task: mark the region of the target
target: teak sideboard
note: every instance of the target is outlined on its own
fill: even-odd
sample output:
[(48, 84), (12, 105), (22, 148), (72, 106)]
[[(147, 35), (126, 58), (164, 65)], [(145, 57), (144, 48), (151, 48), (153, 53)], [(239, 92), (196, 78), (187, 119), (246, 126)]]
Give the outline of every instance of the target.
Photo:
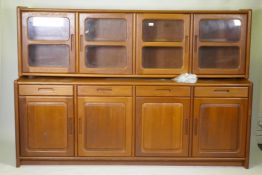
[[(18, 33), (19, 77), (15, 84), (16, 136), (17, 166), (29, 164), (146, 164), (169, 165), (220, 165), (249, 166), (250, 129), (252, 106), (252, 84), (249, 80), (249, 66), (251, 10), (221, 11), (161, 11), (115, 10), (53, 9), (43, 9), (18, 7)], [(197, 74), (200, 78), (196, 84), (177, 83), (170, 78), (186, 72)]]

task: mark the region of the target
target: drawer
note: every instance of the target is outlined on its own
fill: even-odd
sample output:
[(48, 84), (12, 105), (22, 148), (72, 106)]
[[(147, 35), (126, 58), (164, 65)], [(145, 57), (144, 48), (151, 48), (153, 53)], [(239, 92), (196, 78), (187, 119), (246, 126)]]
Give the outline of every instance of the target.
[(78, 95), (95, 96), (132, 96), (132, 87), (130, 86), (78, 86)]
[(190, 87), (186, 87), (170, 86), (137, 86), (136, 89), (136, 96), (190, 96)]
[(73, 86), (69, 85), (19, 85), (19, 95), (73, 95)]
[(248, 87), (195, 87), (195, 96), (198, 97), (232, 97), (248, 97)]

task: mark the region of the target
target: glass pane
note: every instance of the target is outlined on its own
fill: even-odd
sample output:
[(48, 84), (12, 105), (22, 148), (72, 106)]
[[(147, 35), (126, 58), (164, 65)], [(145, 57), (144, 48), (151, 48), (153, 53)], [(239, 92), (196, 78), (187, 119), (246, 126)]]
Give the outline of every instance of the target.
[(36, 44), (38, 45), (29, 45), (29, 64), (30, 66), (41, 67), (41, 66), (48, 67), (68, 67), (69, 65), (69, 46), (67, 45), (40, 45)]
[(180, 20), (153, 20), (149, 19), (143, 21), (143, 41), (149, 41), (147, 42), (153, 41), (157, 41), (161, 42), (166, 41), (182, 41), (184, 36), (184, 21)]
[(68, 18), (58, 17), (30, 17), (28, 20), (28, 34), (30, 39), (33, 40), (68, 40), (70, 35), (70, 22)]
[(183, 48), (181, 47), (144, 47), (142, 51), (142, 66), (145, 68), (181, 68), (183, 65)]
[(125, 47), (121, 46), (90, 46), (85, 48), (86, 55), (86, 59), (85, 61), (86, 67), (93, 68), (122, 68), (127, 66), (127, 52)]
[(232, 42), (241, 40), (240, 39), (241, 31), (241, 21), (238, 19), (228, 19), (220, 20), (208, 19), (204, 19), (206, 20), (201, 20), (199, 26), (199, 34), (200, 40), (215, 41), (232, 41)]
[(124, 19), (86, 19), (85, 22), (85, 39), (88, 41), (96, 40), (97, 41), (125, 41), (127, 37), (127, 27), (126, 20)]
[(239, 67), (239, 56), (240, 58), (239, 52), (239, 48), (234, 46), (230, 47), (200, 47), (199, 52), (199, 67), (202, 68), (220, 68), (224, 69), (237, 68)]

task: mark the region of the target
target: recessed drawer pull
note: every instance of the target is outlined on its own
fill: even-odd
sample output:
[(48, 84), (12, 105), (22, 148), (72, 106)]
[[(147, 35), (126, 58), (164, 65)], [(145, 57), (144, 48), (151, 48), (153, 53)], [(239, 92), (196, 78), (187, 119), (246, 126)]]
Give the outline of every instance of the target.
[(227, 93), (231, 91), (228, 89), (215, 89), (214, 92), (223, 93), (227, 92)]
[(38, 92), (50, 92), (48, 93), (53, 92), (56, 91), (52, 88), (38, 88)]
[(173, 90), (169, 89), (155, 89), (158, 91), (167, 91), (171, 92)]
[(97, 88), (97, 91), (112, 91), (112, 89), (110, 88)]

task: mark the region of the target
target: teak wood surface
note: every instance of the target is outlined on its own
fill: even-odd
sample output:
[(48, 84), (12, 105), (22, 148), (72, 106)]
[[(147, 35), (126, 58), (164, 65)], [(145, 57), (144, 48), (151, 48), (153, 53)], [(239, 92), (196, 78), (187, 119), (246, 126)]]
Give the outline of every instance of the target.
[[(61, 126), (57, 125), (59, 134), (63, 134), (62, 130), (66, 129), (68, 133), (76, 133), (69, 137), (67, 144), (73, 144), (74, 147), (67, 147), (69, 152), (56, 152), (52, 155), (42, 147), (64, 143), (65, 136), (55, 142), (43, 142), (44, 137), (38, 137), (39, 141), (36, 146), (33, 142), (26, 142), (40, 148), (31, 150), (24, 141), (29, 139), (33, 139), (34, 135), (29, 134), (25, 138), (23, 132), (30, 132), (24, 125), (33, 124), (41, 119), (47, 125), (42, 125), (43, 129), (54, 126), (47, 123), (54, 121), (42, 117), (41, 108), (27, 108), (27, 114), (18, 111), (25, 110), (24, 105), (36, 105), (38, 104), (25, 102), (21, 104), (17, 103), (16, 118), (17, 134), (17, 166), (27, 164), (141, 164), (184, 165), (230, 165), (248, 167), (249, 155), (249, 141), (251, 105), (250, 95), (252, 88), (252, 83), (244, 79), (201, 79), (195, 84), (177, 83), (169, 79), (165, 79), (105, 78), (82, 78), (22, 77), (15, 82), (16, 101), (20, 98), (42, 102), (48, 102), (46, 108), (51, 111), (56, 108), (56, 100), (73, 99), (73, 104), (67, 107), (74, 119), (64, 121), (72, 124)], [(35, 121), (25, 122), (22, 116), (29, 117), (34, 112)], [(112, 140), (108, 140), (108, 135), (104, 135), (108, 129)], [(222, 113), (231, 114), (229, 118), (225, 116), (218, 116)], [(208, 88), (208, 91), (202, 91), (199, 95), (200, 88)], [(41, 135), (41, 130), (37, 129), (33, 132)], [(55, 93), (61, 89), (63, 93)], [(50, 113), (55, 117), (57, 113)], [(227, 126), (222, 129), (221, 124)], [(210, 136), (206, 136), (208, 130)], [(240, 87), (240, 91), (235, 90)], [(203, 102), (205, 106), (200, 106)], [(209, 151), (216, 148), (213, 152)], [(152, 129), (159, 128), (159, 130)]]
[[(229, 78), (236, 77), (249, 78), (250, 45), (251, 17), (252, 17), (251, 10), (219, 11), (213, 11), (209, 10), (201, 11), (194, 10), (188, 11), (180, 11), (128, 10), (96, 10), (74, 9), (50, 9), (18, 7), (18, 45), (19, 67), (19, 76), (43, 76), (86, 77), (173, 77), (182, 73), (189, 72), (197, 74), (200, 77), (219, 78), (227, 77)], [(48, 16), (67, 17), (70, 22), (70, 39), (66, 41), (47, 41), (41, 40), (37, 41), (28, 39), (27, 22), (29, 16)], [(201, 42), (198, 40), (199, 22), (202, 19), (237, 19), (241, 20), (241, 39), (237, 42)], [(126, 41), (85, 41), (84, 27), (86, 18), (103, 19), (125, 19), (127, 24), (126, 29), (127, 36)], [(63, 44), (70, 47), (69, 64), (67, 67), (57, 67), (53, 66), (49, 67), (39, 66), (35, 67), (28, 64), (28, 48), (29, 44)], [(162, 20), (182, 20), (183, 24), (182, 41), (175, 41), (169, 42), (165, 41), (149, 42), (142, 41), (142, 19)], [(235, 46), (239, 49), (237, 57), (239, 65), (235, 68), (199, 68), (198, 61), (199, 48), (202, 46), (220, 46), (224, 47)], [(126, 66), (122, 67), (102, 67), (90, 68), (86, 67), (86, 59), (90, 59), (85, 56), (85, 46), (90, 46), (98, 48), (102, 46), (107, 46), (111, 47), (120, 46), (126, 49), (125, 54), (122, 59), (126, 59)], [(170, 49), (175, 48), (181, 48), (182, 52), (172, 56), (183, 59), (181, 67), (175, 68), (146, 68), (142, 67), (143, 48), (159, 49), (160, 48)], [(170, 57), (166, 51), (162, 51), (157, 54), (166, 57)], [(115, 65), (121, 64), (114, 56), (108, 55), (111, 59), (116, 61)], [(154, 64), (168, 64), (161, 61)]]

